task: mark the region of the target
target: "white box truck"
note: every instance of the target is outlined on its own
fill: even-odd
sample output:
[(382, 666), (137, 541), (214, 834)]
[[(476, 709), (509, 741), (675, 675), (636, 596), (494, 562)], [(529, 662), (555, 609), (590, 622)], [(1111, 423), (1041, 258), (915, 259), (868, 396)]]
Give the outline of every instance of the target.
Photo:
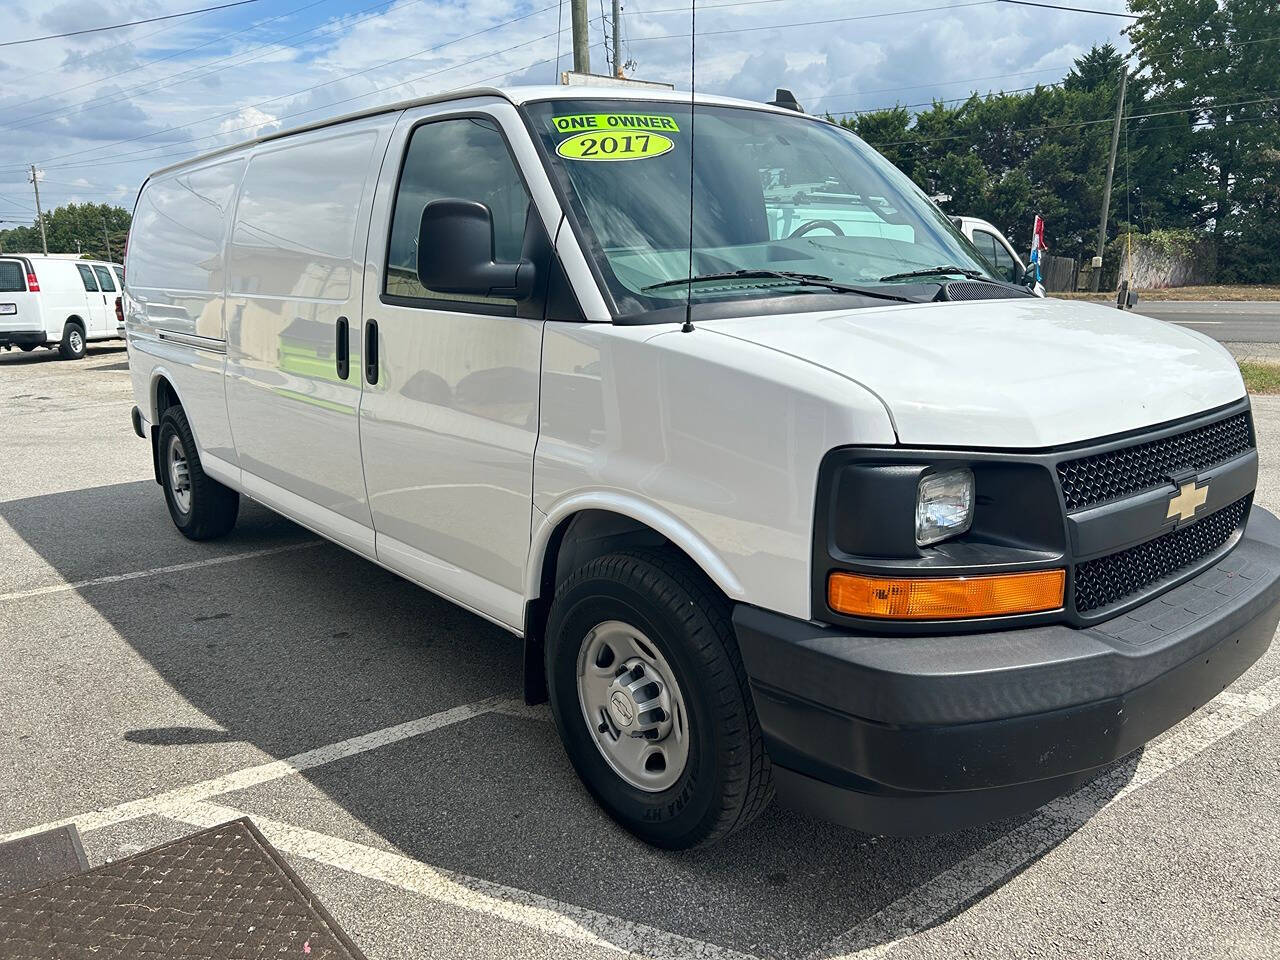
[(0, 254), (0, 349), (18, 348), (28, 352), (40, 347), (56, 348), (63, 359), (78, 359), (84, 356), (87, 342), (120, 338), (121, 302), (124, 273), (120, 265), (97, 261), (31, 254)]
[(244, 494), (524, 639), (526, 697), (548, 698), (570, 761), (607, 813), (643, 839), (673, 849), (710, 841), (751, 821), (773, 797), (877, 833), (940, 832), (1036, 807), (1145, 743), (1220, 692), (1265, 651), (1280, 617), (1280, 522), (1253, 503), (1258, 461), (1248, 396), (1231, 355), (1200, 333), (1096, 305), (1040, 298), (999, 276), (913, 183), (845, 128), (784, 108), (664, 91), (538, 87), (472, 90), (389, 106), (269, 136), (158, 171), (142, 187), (128, 247), (126, 313), (137, 433), (147, 439), (174, 524), (196, 541), (229, 532)]

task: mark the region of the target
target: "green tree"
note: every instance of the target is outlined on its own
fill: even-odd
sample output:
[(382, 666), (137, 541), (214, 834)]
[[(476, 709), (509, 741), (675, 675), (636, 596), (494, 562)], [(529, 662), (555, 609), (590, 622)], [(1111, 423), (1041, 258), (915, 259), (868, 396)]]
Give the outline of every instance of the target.
[(1138, 58), (1150, 75), (1150, 112), (1181, 111), (1150, 118), (1143, 128), (1155, 147), (1145, 166), (1163, 173), (1162, 183), (1150, 190), (1153, 210), (1162, 221), (1155, 226), (1198, 226), (1211, 231), (1217, 245), (1220, 279), (1280, 282), (1280, 260), (1274, 253), (1280, 240), (1280, 188), (1276, 178), (1280, 148), (1280, 101), (1276, 97), (1280, 66), (1280, 12), (1273, 0), (1131, 0), (1131, 9), (1140, 16), (1129, 32)]
[[(131, 220), (130, 212), (120, 207), (107, 204), (73, 203), (45, 212), (43, 216), (49, 253), (75, 253), (78, 249), (85, 257), (123, 261), (125, 243)], [(22, 226), (0, 231), (0, 249), (6, 252), (41, 252), (41, 242), (39, 226), (33, 217), (31, 226)]]

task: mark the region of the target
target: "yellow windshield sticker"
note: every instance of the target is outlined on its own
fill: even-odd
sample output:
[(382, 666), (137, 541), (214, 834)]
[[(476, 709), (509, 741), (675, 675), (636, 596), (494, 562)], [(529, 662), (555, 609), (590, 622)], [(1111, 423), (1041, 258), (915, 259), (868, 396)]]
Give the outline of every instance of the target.
[(558, 134), (573, 134), (587, 132), (627, 132), (634, 131), (679, 132), (675, 118), (665, 115), (623, 114), (595, 114), (552, 117), (551, 123)]
[(674, 145), (672, 140), (660, 134), (648, 133), (607, 134), (585, 133), (569, 137), (557, 146), (557, 154), (567, 159), (589, 161), (615, 161), (640, 159), (660, 156), (672, 150)]

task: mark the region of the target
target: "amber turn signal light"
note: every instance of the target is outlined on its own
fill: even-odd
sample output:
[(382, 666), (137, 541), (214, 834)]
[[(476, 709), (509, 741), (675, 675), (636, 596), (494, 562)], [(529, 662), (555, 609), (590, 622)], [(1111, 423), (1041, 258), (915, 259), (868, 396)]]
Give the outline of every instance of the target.
[(1065, 569), (1053, 569), (1006, 574), (936, 578), (886, 578), (843, 572), (831, 573), (828, 585), (828, 604), (834, 612), (851, 616), (887, 619), (916, 620), (949, 619), (1014, 615), (1054, 610), (1062, 607), (1065, 584)]

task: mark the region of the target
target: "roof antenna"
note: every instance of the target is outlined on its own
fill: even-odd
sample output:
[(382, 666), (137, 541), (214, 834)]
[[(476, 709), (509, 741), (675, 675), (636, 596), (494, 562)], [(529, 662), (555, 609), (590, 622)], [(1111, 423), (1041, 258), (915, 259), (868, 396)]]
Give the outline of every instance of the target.
[(692, 285), (694, 274), (693, 256), (694, 244), (694, 192), (695, 174), (694, 159), (695, 137), (696, 91), (696, 0), (690, 0), (691, 8), (691, 79), (690, 122), (689, 141), (690, 145), (689, 172), (689, 218), (688, 269), (686, 289), (686, 308), (685, 319), (681, 329), (686, 333), (694, 331), (691, 317), (692, 295)]

